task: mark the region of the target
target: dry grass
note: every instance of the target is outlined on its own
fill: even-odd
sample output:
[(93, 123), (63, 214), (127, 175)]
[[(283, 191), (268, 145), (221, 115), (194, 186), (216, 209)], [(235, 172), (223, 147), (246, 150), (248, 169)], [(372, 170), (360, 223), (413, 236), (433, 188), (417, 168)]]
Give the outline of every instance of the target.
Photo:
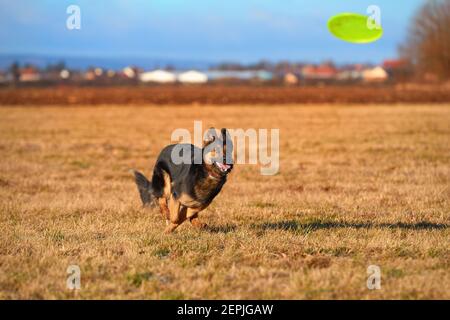
[[(450, 105), (406, 106), (365, 106), (189, 107), (7, 108), (0, 108), (0, 298), (140, 298), (163, 299), (188, 298), (270, 298), (305, 299), (450, 298), (449, 207)], [(182, 225), (174, 235), (163, 235), (164, 224), (157, 210), (141, 210), (136, 189), (128, 170), (133, 167), (149, 173), (159, 149), (169, 143), (172, 130), (179, 127), (192, 129), (194, 119), (204, 120), (204, 127), (281, 128), (281, 172), (276, 176), (260, 176), (258, 166), (236, 166), (224, 190), (202, 216), (211, 227), (208, 231), (198, 232), (188, 224)], [(73, 293), (66, 288), (66, 267), (71, 264), (80, 265), (82, 290)], [(369, 264), (380, 265), (382, 273), (382, 290), (366, 289), (366, 270)]]
[(230, 105), (253, 104), (272, 105), (313, 103), (330, 104), (377, 104), (400, 103), (420, 104), (427, 103), (450, 103), (450, 84), (441, 85), (413, 84), (385, 85), (367, 85), (335, 86), (331, 85), (321, 86), (294, 86), (290, 87), (261, 85), (181, 85), (128, 86), (94, 87), (60, 86), (40, 87), (0, 88), (0, 105), (20, 106), (115, 105), (179, 105), (199, 104), (204, 105)]

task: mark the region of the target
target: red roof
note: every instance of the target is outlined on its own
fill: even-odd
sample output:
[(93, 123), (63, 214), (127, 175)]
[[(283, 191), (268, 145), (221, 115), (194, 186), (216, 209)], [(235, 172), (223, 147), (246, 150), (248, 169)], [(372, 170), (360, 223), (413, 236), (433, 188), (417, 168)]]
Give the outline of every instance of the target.
[(388, 59), (390, 60), (385, 60), (383, 63), (383, 68), (386, 69), (393, 69), (400, 68), (405, 66), (407, 62), (405, 60), (399, 59)]
[(337, 73), (337, 69), (334, 67), (330, 65), (324, 65), (316, 66), (308, 65), (310, 66), (306, 66), (302, 69), (302, 73), (307, 77), (322, 78), (330, 78), (334, 77)]
[(335, 75), (337, 71), (336, 70), (334, 67), (326, 65), (321, 65), (316, 68), (315, 73), (318, 75), (327, 76), (331, 76)]

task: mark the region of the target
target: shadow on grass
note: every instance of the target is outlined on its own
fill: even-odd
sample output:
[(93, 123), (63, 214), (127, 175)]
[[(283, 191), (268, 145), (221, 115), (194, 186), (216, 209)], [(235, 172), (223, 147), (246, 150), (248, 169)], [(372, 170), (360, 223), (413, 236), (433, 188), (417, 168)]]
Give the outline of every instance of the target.
[(262, 230), (282, 230), (295, 231), (304, 229), (313, 231), (317, 230), (326, 229), (352, 228), (359, 229), (373, 229), (379, 228), (413, 230), (439, 230), (446, 229), (450, 226), (446, 224), (433, 223), (424, 221), (416, 223), (404, 223), (400, 222), (391, 224), (389, 223), (356, 222), (344, 222), (322, 221), (316, 221), (305, 223), (300, 223), (294, 220), (287, 220), (278, 222), (257, 224), (253, 225), (254, 228)]
[(205, 227), (205, 231), (212, 233), (227, 233), (232, 232), (236, 230), (236, 225), (226, 224), (228, 225), (216, 226), (209, 226), (209, 225)]

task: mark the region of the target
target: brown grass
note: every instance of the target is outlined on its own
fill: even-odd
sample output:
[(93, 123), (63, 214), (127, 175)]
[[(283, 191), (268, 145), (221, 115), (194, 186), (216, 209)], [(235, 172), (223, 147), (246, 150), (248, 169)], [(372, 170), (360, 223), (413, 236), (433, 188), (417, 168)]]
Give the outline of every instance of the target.
[(41, 88), (37, 87), (9, 88), (0, 88), (0, 105), (31, 106), (104, 105), (185, 105), (190, 104), (199, 105), (233, 105), (250, 104), (273, 105), (288, 104), (332, 104), (363, 104), (368, 103), (375, 104), (398, 103), (420, 104), (431, 103), (450, 103), (450, 85), (404, 84), (406, 85), (360, 85), (338, 86), (334, 85), (320, 86), (295, 86), (291, 87), (260, 85), (205, 85), (201, 86), (179, 85), (138, 86), (94, 87), (59, 86)]
[[(277, 108), (231, 106), (179, 107), (19, 108), (0, 108), (0, 298), (148, 298), (155, 299), (199, 298), (371, 299), (386, 298), (391, 299), (450, 298), (449, 207), (450, 106), (302, 106), (291, 105)], [(206, 231), (198, 231), (185, 223), (172, 235), (163, 235), (164, 223), (156, 210), (141, 208), (129, 169), (137, 168), (149, 175), (154, 160), (160, 149), (169, 142), (172, 130), (179, 127), (192, 129), (194, 119), (204, 121), (204, 128), (211, 126), (237, 128), (280, 128), (281, 172), (275, 176), (260, 176), (258, 166), (246, 165), (236, 166), (224, 190), (202, 216), (211, 227)], [(72, 263), (81, 267), (81, 290), (73, 292), (66, 289), (66, 269)], [(382, 290), (366, 289), (367, 267), (372, 264), (379, 265), (382, 273)]]

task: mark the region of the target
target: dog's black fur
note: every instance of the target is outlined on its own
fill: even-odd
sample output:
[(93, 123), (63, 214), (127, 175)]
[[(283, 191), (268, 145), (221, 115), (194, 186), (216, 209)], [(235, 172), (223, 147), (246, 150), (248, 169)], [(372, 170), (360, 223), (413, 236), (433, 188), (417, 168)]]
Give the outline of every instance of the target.
[[(180, 211), (190, 209), (185, 218), (190, 218), (190, 211), (195, 218), (199, 212), (208, 206), (221, 190), (227, 179), (227, 175), (232, 171), (233, 163), (226, 164), (226, 157), (227, 153), (232, 152), (232, 143), (226, 130), (222, 128), (221, 133), (222, 137), (218, 139), (214, 137), (204, 142), (203, 149), (190, 144), (176, 144), (170, 145), (164, 148), (159, 155), (154, 168), (151, 182), (140, 172), (134, 171), (135, 179), (142, 202), (144, 206), (152, 205), (157, 198), (161, 209), (161, 211), (166, 219), (175, 223), (181, 219), (179, 214), (167, 206), (169, 201), (179, 203), (178, 207)], [(213, 161), (208, 164), (205, 160), (205, 156), (212, 151), (206, 147), (213, 142), (220, 147), (223, 157), (223, 161)], [(176, 152), (182, 157), (184, 152), (190, 152), (191, 163), (175, 164), (172, 160), (172, 153)], [(195, 163), (196, 156), (202, 156), (201, 163)], [(176, 215), (177, 219), (171, 217)]]

